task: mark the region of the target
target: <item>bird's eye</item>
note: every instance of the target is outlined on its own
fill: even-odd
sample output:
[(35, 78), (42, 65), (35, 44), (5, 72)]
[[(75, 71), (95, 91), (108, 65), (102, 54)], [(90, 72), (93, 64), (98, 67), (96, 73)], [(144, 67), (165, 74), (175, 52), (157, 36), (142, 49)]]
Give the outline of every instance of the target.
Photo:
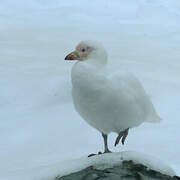
[(85, 52), (85, 49), (83, 47), (82, 52)]

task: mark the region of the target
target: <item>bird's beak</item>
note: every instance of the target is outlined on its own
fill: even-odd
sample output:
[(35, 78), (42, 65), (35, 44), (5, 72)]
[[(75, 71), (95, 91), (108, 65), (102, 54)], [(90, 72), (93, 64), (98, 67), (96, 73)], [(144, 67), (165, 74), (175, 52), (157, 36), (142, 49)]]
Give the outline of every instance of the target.
[(65, 60), (78, 60), (80, 57), (77, 51), (74, 51), (72, 52), (65, 57)]

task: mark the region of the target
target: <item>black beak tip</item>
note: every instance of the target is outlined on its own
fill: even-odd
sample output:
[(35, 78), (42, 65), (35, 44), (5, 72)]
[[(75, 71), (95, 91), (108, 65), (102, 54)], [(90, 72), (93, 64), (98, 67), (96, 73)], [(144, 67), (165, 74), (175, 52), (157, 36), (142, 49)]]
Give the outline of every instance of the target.
[(66, 56), (64, 60), (68, 60), (68, 56)]
[(67, 55), (65, 58), (65, 60), (73, 60), (73, 57), (71, 55)]

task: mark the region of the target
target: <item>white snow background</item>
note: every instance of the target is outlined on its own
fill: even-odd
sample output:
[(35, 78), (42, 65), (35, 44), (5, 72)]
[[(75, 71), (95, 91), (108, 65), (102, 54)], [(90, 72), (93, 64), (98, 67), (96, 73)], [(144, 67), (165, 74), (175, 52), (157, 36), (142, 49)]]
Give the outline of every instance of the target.
[(33, 0), (29, 1), (19, 0), (0, 0), (0, 7), (0, 180), (39, 180), (58, 175), (58, 170), (69, 161), (86, 156), (91, 153), (95, 153), (103, 149), (103, 140), (100, 133), (88, 125), (74, 110), (71, 97), (71, 88), (70, 73), (73, 62), (65, 62), (64, 57), (71, 52), (79, 41), (87, 39), (97, 40), (103, 43), (109, 54), (109, 62), (108, 67), (110, 74), (123, 68), (133, 72), (139, 78), (163, 120), (160, 124), (144, 124), (139, 127), (130, 130), (125, 146), (113, 147), (116, 136), (112, 133), (109, 137), (109, 143), (111, 150), (118, 152), (127, 150), (136, 151), (151, 155), (165, 161), (170, 165), (180, 174), (180, 145), (179, 141), (180, 133), (179, 129), (180, 125), (180, 27), (180, 0), (174, 0), (80, 0), (76, 1), (70, 0)]

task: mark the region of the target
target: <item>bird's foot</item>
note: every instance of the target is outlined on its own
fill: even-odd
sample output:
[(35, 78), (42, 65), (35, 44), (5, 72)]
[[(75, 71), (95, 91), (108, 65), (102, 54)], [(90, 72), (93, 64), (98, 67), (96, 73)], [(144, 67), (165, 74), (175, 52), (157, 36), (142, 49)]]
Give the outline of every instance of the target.
[(91, 157), (97, 155), (104, 154), (102, 152), (98, 152), (98, 154), (94, 154), (94, 153), (88, 155), (88, 157)]
[[(114, 146), (116, 146), (119, 142), (120, 140), (121, 139), (122, 144), (124, 145), (126, 138), (128, 134), (129, 128), (127, 128), (126, 130), (122, 131), (119, 133), (118, 137), (116, 139)], [(122, 138), (122, 139), (121, 138)]]
[(91, 156), (99, 155), (107, 153), (113, 153), (109, 150), (105, 150), (102, 154), (102, 152), (98, 152), (98, 154), (91, 153), (93, 154), (88, 155), (88, 157), (93, 157)]

